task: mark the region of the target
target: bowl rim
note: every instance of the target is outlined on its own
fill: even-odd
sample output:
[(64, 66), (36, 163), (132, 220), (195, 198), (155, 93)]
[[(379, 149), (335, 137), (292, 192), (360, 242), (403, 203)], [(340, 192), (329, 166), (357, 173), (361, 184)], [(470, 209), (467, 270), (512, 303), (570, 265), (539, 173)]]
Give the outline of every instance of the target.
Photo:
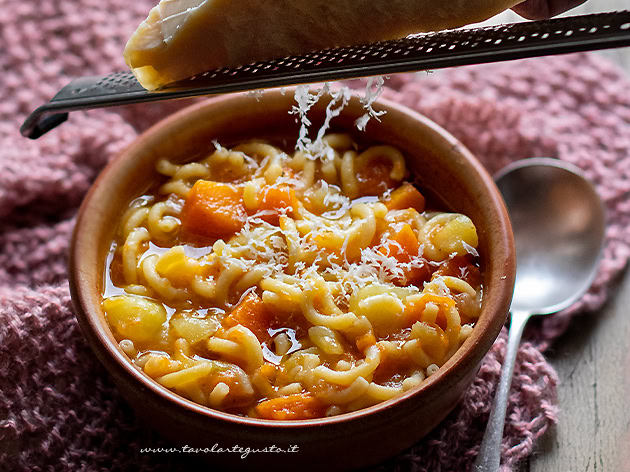
[[(380, 97), (373, 105), (374, 109), (406, 115), (455, 148), (480, 180), (494, 209), (504, 244), (499, 246), (500, 256), (506, 269), (502, 278), (504, 289), (495, 290), (497, 305), (492, 313), (477, 322), (470, 336), (436, 373), (424, 379), (420, 384), (393, 398), (359, 410), (334, 416), (303, 420), (271, 420), (240, 416), (211, 408), (187, 399), (164, 387), (137, 368), (123, 352), (115, 341), (109, 327), (99, 321), (98, 313), (100, 309), (87, 303), (83, 294), (88, 288), (83, 276), (85, 269), (81, 264), (81, 249), (92, 245), (93, 241), (80, 232), (86, 222), (99, 216), (89, 211), (93, 199), (101, 192), (100, 188), (116, 171), (115, 163), (120, 162), (136, 154), (164, 130), (204, 112), (206, 108), (240, 100), (261, 100), (277, 98), (279, 94), (293, 96), (292, 89), (278, 90), (267, 90), (262, 97), (240, 94), (215, 97), (186, 107), (157, 122), (141, 134), (126, 148), (115, 156), (102, 171), (86, 195), (79, 210), (71, 242), (68, 264), (71, 297), (76, 317), (90, 347), (112, 376), (132, 379), (158, 402), (172, 404), (197, 415), (249, 427), (265, 427), (297, 429), (339, 424), (387, 413), (396, 405), (435, 395), (436, 390), (443, 381), (451, 379), (454, 383), (479, 365), (500, 333), (508, 314), (515, 278), (516, 261), (513, 236), (509, 217), (501, 195), (492, 178), (482, 165), (464, 145), (447, 131), (428, 118), (399, 103)], [(382, 415), (383, 421), (388, 416)]]

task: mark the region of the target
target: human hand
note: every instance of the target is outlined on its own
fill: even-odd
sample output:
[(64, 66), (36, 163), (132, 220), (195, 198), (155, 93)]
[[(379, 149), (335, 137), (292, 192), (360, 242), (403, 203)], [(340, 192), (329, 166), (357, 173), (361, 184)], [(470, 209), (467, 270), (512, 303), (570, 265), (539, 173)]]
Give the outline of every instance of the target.
[(536, 20), (549, 18), (564, 12), (585, 2), (587, 0), (525, 0), (524, 2), (519, 4), (511, 9), (524, 18), (532, 20)]

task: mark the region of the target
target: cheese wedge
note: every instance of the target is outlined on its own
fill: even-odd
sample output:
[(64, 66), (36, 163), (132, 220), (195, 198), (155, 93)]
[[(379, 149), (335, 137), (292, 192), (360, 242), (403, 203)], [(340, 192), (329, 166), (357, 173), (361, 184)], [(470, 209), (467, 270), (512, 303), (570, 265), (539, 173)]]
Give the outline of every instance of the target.
[(129, 40), (124, 51), (125, 60), (142, 85), (148, 89), (156, 89), (166, 84), (221, 67), (234, 67), (259, 61), (306, 53), (333, 47), (349, 46), (405, 37), (409, 34), (453, 28), (484, 20), (518, 3), (523, 0), (161, 0)]

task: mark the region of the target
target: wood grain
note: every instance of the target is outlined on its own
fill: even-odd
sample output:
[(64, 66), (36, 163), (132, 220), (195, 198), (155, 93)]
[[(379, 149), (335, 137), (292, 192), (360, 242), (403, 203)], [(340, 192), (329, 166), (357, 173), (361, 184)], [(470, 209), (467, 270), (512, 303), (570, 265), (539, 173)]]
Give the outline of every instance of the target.
[(558, 371), (560, 379), (559, 394), (560, 413), (558, 425), (544, 437), (537, 452), (523, 468), (532, 472), (561, 471), (605, 472), (628, 470), (627, 450), (630, 427), (630, 409), (628, 405), (628, 365), (630, 325), (628, 310), (630, 303), (630, 275), (626, 274), (620, 284), (613, 299), (600, 313), (585, 315), (575, 319), (569, 331), (556, 342), (552, 351), (548, 353), (548, 358)]

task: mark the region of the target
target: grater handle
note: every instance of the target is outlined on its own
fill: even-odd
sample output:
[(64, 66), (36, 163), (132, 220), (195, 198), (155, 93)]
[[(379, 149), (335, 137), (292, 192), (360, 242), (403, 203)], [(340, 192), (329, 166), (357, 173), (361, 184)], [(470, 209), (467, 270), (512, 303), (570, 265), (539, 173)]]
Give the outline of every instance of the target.
[(20, 129), (21, 135), (36, 139), (66, 120), (69, 111), (107, 107), (154, 101), (243, 91), (266, 88), (442, 68), (503, 61), (540, 56), (626, 46), (630, 46), (630, 11), (615, 12), (567, 17), (480, 28), (464, 29), (425, 34), (360, 46), (333, 49), (252, 64), (229, 69), (225, 68), (203, 73), (152, 92), (145, 90), (136, 80), (131, 72), (118, 72), (102, 77), (86, 77), (75, 79), (63, 88), (51, 101), (35, 110), (26, 120)]

